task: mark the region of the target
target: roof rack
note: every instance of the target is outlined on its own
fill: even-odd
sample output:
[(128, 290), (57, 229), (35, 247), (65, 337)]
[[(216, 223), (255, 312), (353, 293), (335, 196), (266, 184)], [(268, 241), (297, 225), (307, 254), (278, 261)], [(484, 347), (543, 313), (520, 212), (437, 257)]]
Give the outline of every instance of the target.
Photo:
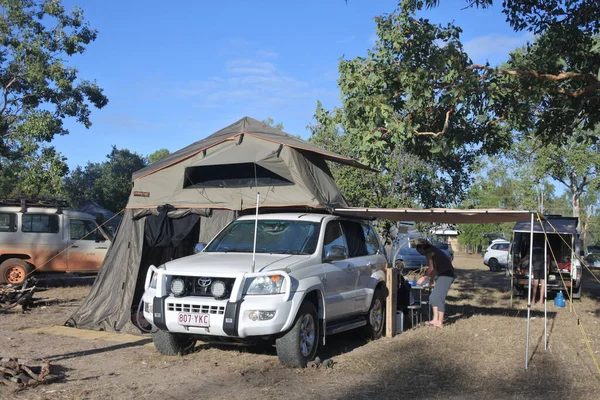
[(57, 214), (61, 214), (63, 209), (68, 209), (72, 208), (70, 204), (66, 200), (52, 199), (43, 199), (21, 198), (0, 198), (0, 206), (16, 206), (21, 207), (21, 212), (26, 212), (28, 207), (49, 208), (57, 208)]

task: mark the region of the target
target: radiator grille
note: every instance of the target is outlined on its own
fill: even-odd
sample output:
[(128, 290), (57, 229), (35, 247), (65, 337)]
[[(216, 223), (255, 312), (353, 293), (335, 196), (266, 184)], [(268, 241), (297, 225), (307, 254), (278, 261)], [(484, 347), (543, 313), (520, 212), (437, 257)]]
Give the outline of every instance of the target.
[(225, 308), (224, 306), (206, 305), (202, 305), (179, 303), (167, 303), (167, 310), (170, 311), (182, 312), (191, 313), (201, 313), (216, 314), (220, 315), (224, 314)]

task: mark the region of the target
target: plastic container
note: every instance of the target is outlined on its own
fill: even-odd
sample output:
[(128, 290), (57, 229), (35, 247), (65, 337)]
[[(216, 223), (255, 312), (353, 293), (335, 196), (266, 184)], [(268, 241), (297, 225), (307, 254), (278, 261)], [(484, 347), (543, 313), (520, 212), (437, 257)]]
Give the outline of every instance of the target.
[(556, 296), (554, 300), (554, 302), (555, 306), (560, 307), (565, 307), (565, 300), (562, 291), (560, 291)]

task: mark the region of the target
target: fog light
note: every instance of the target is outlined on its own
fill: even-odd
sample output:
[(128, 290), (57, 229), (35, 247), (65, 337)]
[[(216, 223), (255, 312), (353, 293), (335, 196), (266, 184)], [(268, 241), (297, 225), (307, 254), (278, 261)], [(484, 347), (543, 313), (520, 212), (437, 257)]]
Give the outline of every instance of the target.
[(177, 297), (183, 296), (185, 292), (185, 284), (183, 279), (179, 278), (174, 278), (171, 283), (171, 292)]
[(273, 319), (276, 313), (275, 311), (260, 311), (259, 314), (259, 319), (262, 320), (268, 320)]
[(273, 319), (276, 313), (275, 311), (263, 311), (253, 310), (255, 311), (250, 311), (248, 315), (249, 319), (253, 321), (262, 320), (260, 321)]
[(213, 282), (211, 287), (211, 291), (215, 299), (221, 299), (225, 297), (227, 293), (227, 290), (225, 282), (218, 280), (217, 280)]
[(148, 303), (144, 302), (144, 309), (146, 313), (153, 313), (153, 305), (152, 303)]

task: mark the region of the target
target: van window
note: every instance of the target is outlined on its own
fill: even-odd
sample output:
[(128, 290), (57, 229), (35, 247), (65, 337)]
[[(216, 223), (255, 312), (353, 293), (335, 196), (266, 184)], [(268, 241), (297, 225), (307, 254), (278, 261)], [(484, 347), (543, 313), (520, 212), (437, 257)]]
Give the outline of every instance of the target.
[(14, 213), (0, 213), (0, 232), (15, 232), (16, 230), (16, 214)]
[(91, 220), (70, 219), (70, 239), (73, 240), (92, 240), (92, 241), (96, 239), (96, 235), (94, 231), (96, 229), (96, 225)]
[(41, 233), (59, 233), (59, 219), (58, 215), (52, 214), (31, 214), (27, 213), (22, 216), (22, 232)]

